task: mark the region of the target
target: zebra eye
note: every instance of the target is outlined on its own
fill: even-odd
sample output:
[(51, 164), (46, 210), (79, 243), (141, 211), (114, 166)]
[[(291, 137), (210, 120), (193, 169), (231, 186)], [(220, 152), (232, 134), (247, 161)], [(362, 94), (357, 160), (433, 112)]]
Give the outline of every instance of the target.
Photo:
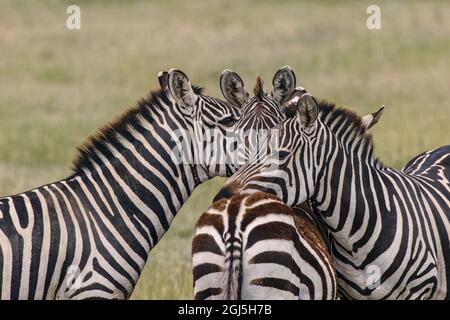
[(278, 154), (278, 158), (281, 160), (283, 160), (287, 158), (291, 153), (289, 151), (285, 150), (279, 150), (277, 156)]
[(229, 116), (227, 117), (226, 117), (218, 121), (219, 124), (226, 126), (230, 126), (236, 122), (237, 121), (233, 116)]

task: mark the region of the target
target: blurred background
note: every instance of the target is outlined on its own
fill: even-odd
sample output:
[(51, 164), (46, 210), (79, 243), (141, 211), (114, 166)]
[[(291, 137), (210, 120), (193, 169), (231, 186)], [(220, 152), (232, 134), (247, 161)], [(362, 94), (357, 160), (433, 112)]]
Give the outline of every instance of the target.
[[(275, 70), (287, 64), (294, 68), (298, 82), (317, 97), (322, 97), (363, 114), (376, 110), (385, 103), (386, 109), (382, 119), (373, 131), (377, 154), (386, 164), (399, 168), (418, 153), (450, 142), (450, 2), (446, 1), (244, 1), (209, 0), (181, 1), (26, 1), (0, 0), (0, 194), (5, 195), (19, 192), (66, 177), (69, 173), (76, 146), (82, 142), (86, 136), (136, 102), (150, 90), (158, 88), (156, 75), (158, 71), (176, 67), (185, 71), (193, 83), (204, 86), (208, 95), (221, 97), (217, 79), (224, 68), (232, 69), (242, 76), (248, 88), (252, 88), (257, 74), (264, 78), (268, 90)], [(208, 207), (224, 180), (216, 178), (199, 187), (177, 216), (171, 229), (153, 251), (132, 297), (136, 299), (189, 299), (193, 298), (190, 253), (191, 237), (197, 216)], [(81, 30), (67, 30), (66, 25), (66, 7), (75, 3), (81, 7)], [(381, 9), (381, 30), (368, 30), (366, 7), (376, 3)]]

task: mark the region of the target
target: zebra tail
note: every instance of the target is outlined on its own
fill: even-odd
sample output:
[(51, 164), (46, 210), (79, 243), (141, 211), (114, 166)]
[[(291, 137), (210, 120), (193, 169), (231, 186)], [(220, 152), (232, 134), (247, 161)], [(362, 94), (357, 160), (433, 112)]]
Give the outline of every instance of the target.
[(235, 239), (234, 240), (229, 247), (231, 250), (227, 250), (228, 256), (226, 260), (227, 262), (226, 269), (228, 274), (227, 275), (226, 298), (229, 300), (241, 300), (242, 276), (242, 264), (243, 266), (242, 257), (242, 242)]

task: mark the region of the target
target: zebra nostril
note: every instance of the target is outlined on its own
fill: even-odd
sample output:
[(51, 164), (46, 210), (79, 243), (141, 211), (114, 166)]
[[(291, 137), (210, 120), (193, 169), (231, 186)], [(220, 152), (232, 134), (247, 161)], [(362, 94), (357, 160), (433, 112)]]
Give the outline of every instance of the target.
[(222, 199), (227, 199), (231, 198), (234, 194), (228, 186), (224, 186), (214, 198), (213, 201), (214, 202), (218, 201)]

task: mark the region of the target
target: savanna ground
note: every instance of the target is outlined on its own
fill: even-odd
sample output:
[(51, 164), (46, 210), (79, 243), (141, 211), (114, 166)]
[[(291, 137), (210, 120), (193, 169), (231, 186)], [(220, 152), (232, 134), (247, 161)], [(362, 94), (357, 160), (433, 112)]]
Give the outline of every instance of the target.
[[(377, 154), (385, 163), (398, 168), (417, 153), (450, 142), (450, 3), (445, 1), (195, 1), (10, 1), (0, 0), (0, 194), (11, 194), (68, 176), (76, 146), (90, 133), (157, 86), (156, 74), (160, 70), (178, 67), (185, 71), (193, 82), (204, 86), (208, 94), (219, 97), (218, 78), (222, 69), (229, 68), (241, 73), (249, 88), (253, 86), (256, 74), (261, 74), (269, 86), (274, 72), (283, 65), (291, 65), (296, 72), (298, 81), (317, 97), (323, 97), (363, 114), (375, 110), (382, 104), (386, 105), (385, 115), (374, 131)], [(199, 214), (208, 206), (224, 179), (214, 179), (198, 188), (179, 214), (170, 230), (153, 252), (133, 295), (133, 299), (176, 298), (192, 298), (190, 246), (194, 223)], [(82, 10), (82, 29), (77, 31), (66, 30), (66, 6), (77, 3)], [(374, 2), (381, 7), (382, 30), (371, 31), (366, 28), (366, 8)]]

